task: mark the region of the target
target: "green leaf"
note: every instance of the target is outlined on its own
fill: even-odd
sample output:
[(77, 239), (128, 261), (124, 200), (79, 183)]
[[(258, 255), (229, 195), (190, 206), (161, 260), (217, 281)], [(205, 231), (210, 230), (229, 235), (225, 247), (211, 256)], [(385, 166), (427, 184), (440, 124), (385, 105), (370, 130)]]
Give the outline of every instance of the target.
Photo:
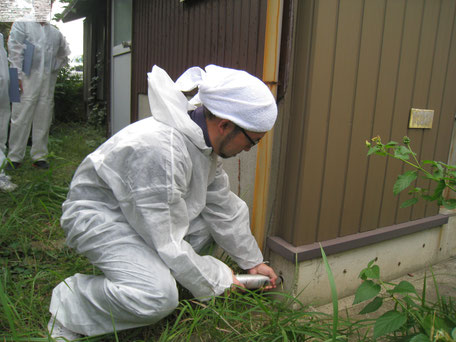
[(446, 185), (444, 181), (442, 180), (440, 180), (435, 190), (434, 189), (434, 193), (431, 198), (432, 201), (437, 199), (442, 196), (443, 190), (445, 189)]
[(361, 270), (359, 275), (358, 277), (363, 280), (367, 280), (368, 278), (368, 272), (372, 272), (370, 271), (369, 270), (373, 267), (371, 267), (376, 260), (374, 259), (373, 259), (368, 263), (367, 267)]
[(424, 318), (423, 323), (423, 327), (428, 335), (433, 330), (443, 330), (447, 332), (449, 334), (452, 330), (451, 322), (449, 322), (441, 318), (436, 316), (432, 313), (430, 313)]
[(452, 330), (451, 335), (452, 339), (456, 340), (456, 327)]
[(437, 164), (437, 162), (432, 160), (424, 160), (423, 159), (422, 164), (430, 164), (434, 166), (438, 165)]
[(444, 177), (445, 172), (443, 167), (438, 163), (436, 163), (435, 168), (433, 174), (433, 175), (436, 179), (440, 179), (440, 178)]
[(374, 265), (374, 266), (367, 268), (364, 273), (367, 278), (374, 279), (380, 279), (380, 269), (378, 265)]
[(396, 146), (394, 149), (394, 157), (400, 159), (407, 160), (409, 159), (409, 155), (413, 153), (409, 149), (404, 146), (400, 145), (402, 146)]
[(398, 176), (398, 177), (394, 185), (393, 190), (394, 195), (398, 194), (409, 186), (417, 177), (417, 171), (408, 171), (403, 174)]
[(419, 199), (417, 198), (412, 198), (404, 202), (400, 205), (400, 208), (404, 208), (409, 207), (417, 203)]
[(374, 339), (387, 334), (395, 331), (402, 327), (407, 321), (407, 317), (403, 314), (394, 310), (392, 310), (387, 312), (378, 318), (375, 323), (374, 328)]
[(394, 147), (398, 145), (398, 143), (394, 141), (391, 141), (384, 145), (385, 148), (390, 148)]
[(353, 304), (361, 303), (362, 302), (370, 299), (374, 297), (379, 293), (381, 289), (380, 285), (379, 285), (375, 283), (371, 280), (366, 280), (359, 286), (356, 292), (355, 297)]
[(360, 314), (365, 314), (374, 312), (380, 308), (382, 306), (383, 300), (381, 297), (376, 297), (376, 298), (364, 307), (359, 313)]
[(446, 209), (450, 209), (451, 210), (456, 208), (456, 199), (450, 199), (446, 200), (443, 200), (443, 205)]
[(409, 342), (429, 342), (430, 340), (430, 339), (427, 335), (423, 334), (417, 334), (419, 335), (415, 335)]
[(332, 331), (333, 335), (332, 337), (333, 341), (336, 341), (337, 337), (337, 332), (339, 319), (338, 312), (338, 301), (336, 284), (334, 278), (333, 274), (328, 261), (325, 253), (320, 243), (320, 248), (323, 260), (327, 274), (330, 285), (332, 301), (333, 303), (333, 318)]
[(420, 312), (423, 308), (424, 303), (423, 305), (420, 301), (420, 304), (422, 305), (417, 304), (412, 298), (407, 295), (403, 299), (406, 304), (410, 307), (416, 308), (420, 310)]
[(401, 281), (398, 285), (397, 284), (391, 292), (394, 293), (403, 293), (401, 294), (408, 293), (412, 293), (416, 294), (416, 290), (414, 286), (409, 282), (405, 281)]
[(412, 189), (409, 192), (409, 194), (420, 193), (424, 193), (428, 190), (426, 189), (424, 189), (420, 187), (416, 187)]
[(382, 146), (380, 145), (376, 145), (371, 147), (370, 147), (368, 151), (367, 156), (369, 156), (373, 154), (382, 155), (380, 156), (385, 156), (386, 154), (382, 148)]

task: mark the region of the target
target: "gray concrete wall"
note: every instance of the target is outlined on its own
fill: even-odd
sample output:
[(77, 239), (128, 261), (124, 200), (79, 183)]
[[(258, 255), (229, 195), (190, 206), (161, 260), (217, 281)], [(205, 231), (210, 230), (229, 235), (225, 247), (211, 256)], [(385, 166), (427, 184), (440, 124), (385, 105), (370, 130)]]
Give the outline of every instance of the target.
[[(339, 299), (353, 295), (361, 282), (358, 276), (361, 270), (366, 267), (369, 261), (377, 259), (376, 263), (380, 268), (380, 276), (382, 280), (386, 281), (400, 277), (448, 259), (456, 255), (456, 211), (441, 210), (441, 213), (451, 215), (448, 224), (410, 235), (369, 246), (329, 256), (328, 261), (335, 279)], [(331, 292), (327, 274), (322, 259), (309, 260), (297, 264), (287, 260), (271, 251), (270, 256), (271, 265), (284, 279), (282, 290), (297, 297), (302, 303), (317, 306), (323, 305), (331, 302)]]

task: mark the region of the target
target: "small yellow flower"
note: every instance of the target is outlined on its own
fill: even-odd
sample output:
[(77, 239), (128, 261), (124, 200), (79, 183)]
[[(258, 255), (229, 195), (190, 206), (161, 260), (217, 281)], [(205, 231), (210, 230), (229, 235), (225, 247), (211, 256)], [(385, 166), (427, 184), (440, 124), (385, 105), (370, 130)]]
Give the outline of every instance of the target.
[(375, 136), (377, 137), (372, 138), (372, 141), (376, 143), (377, 144), (381, 144), (381, 139), (379, 135)]

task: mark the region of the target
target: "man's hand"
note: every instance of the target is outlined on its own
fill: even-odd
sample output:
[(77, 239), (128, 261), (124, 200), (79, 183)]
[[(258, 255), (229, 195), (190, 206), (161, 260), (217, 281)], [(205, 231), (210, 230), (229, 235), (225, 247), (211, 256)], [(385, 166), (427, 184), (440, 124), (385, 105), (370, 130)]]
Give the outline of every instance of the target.
[(275, 273), (273, 269), (267, 265), (263, 263), (260, 264), (248, 270), (249, 275), (250, 274), (259, 274), (267, 276), (270, 278), (270, 285), (264, 287), (264, 290), (269, 290), (275, 288), (276, 288), (276, 281), (278, 277)]
[(240, 289), (241, 293), (245, 287), (242, 283), (240, 283), (238, 279), (236, 277), (233, 271), (232, 270), (232, 274), (233, 282), (230, 289), (229, 288), (228, 294), (234, 291), (239, 291)]
[(236, 285), (242, 288), (245, 288), (245, 286), (241, 283), (239, 281), (236, 277), (234, 273), (234, 271), (232, 275), (233, 279), (233, 285)]

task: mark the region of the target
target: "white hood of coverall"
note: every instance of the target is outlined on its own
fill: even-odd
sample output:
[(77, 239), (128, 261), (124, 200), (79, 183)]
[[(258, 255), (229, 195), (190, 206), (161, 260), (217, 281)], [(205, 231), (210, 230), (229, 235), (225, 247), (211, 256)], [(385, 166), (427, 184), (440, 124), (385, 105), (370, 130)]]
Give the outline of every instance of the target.
[(154, 66), (148, 76), (148, 97), (152, 116), (157, 120), (167, 125), (175, 128), (180, 132), (187, 136), (198, 148), (206, 153), (211, 153), (212, 149), (206, 146), (202, 130), (199, 127), (190, 117), (187, 112), (188, 102), (185, 96), (175, 85), (166, 72), (158, 66)]

